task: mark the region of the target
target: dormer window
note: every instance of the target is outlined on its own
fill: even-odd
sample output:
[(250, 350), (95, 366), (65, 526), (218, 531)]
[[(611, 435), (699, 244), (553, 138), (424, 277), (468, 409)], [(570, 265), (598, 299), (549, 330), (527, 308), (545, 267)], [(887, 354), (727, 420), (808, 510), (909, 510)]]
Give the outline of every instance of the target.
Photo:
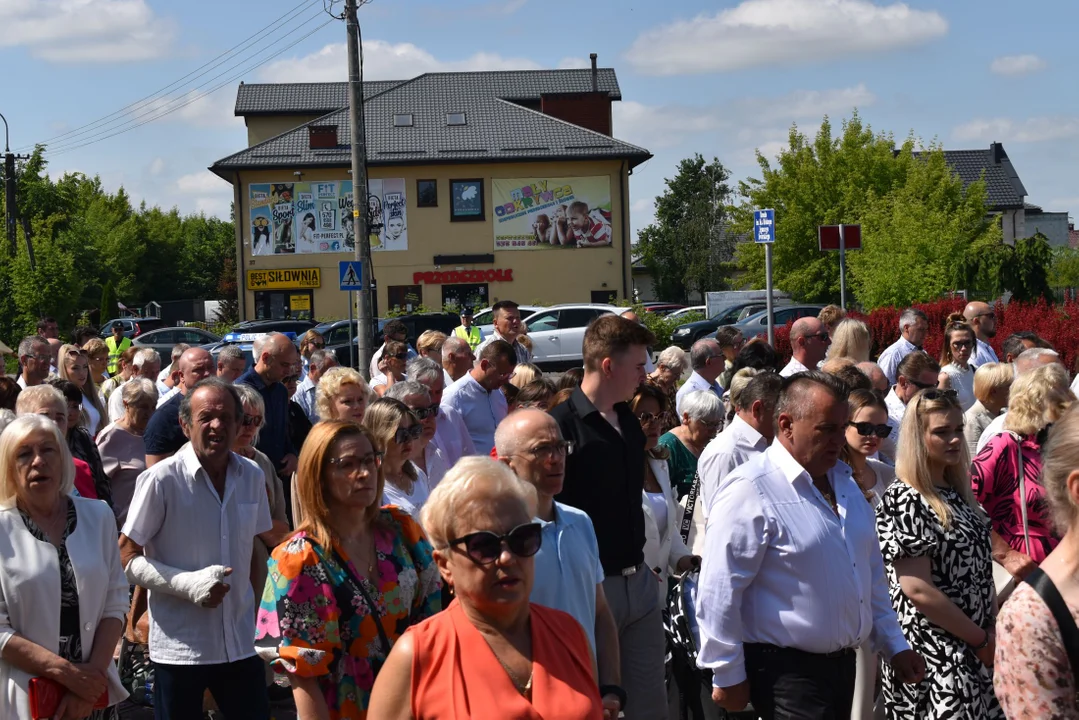
[(446, 114), (446, 124), (449, 126), (456, 126), (467, 125), (465, 112), (452, 112)]
[(409, 127), (413, 126), (413, 116), (411, 113), (394, 114), (394, 127)]

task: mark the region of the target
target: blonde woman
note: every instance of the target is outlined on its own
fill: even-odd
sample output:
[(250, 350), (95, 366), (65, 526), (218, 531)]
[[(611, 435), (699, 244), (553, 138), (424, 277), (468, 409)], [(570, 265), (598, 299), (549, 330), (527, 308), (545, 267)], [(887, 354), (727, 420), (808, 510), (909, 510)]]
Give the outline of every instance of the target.
[(988, 363), (977, 368), (974, 373), (973, 390), (976, 401), (964, 414), (964, 435), (972, 458), (976, 456), (978, 442), (983, 432), (1007, 404), (1010, 387), (1014, 378), (1013, 368), (1010, 363)]
[(319, 418), (323, 421), (334, 420), (352, 421), (358, 424), (362, 423), (367, 406), (374, 399), (374, 395), (360, 373), (353, 369), (344, 367), (335, 367), (326, 371), (320, 379), (316, 390), (315, 403)]
[(414, 413), (400, 400), (383, 397), (371, 404), (366, 413), (363, 425), (373, 437), (377, 448), (383, 455), (382, 468), (385, 480), (382, 504), (397, 506), (417, 520), (430, 492), (426, 475), (410, 460), (423, 432), (421, 423)]
[(510, 378), (509, 382), (519, 389), (532, 382), (544, 378), (543, 372), (539, 367), (532, 363), (520, 363), (515, 366), (513, 373)]
[(442, 348), (447, 338), (446, 334), (436, 330), (425, 330), (417, 339), (416, 349), (420, 356), (427, 357), (441, 364), (442, 356)]
[(868, 327), (863, 321), (851, 318), (841, 320), (833, 328), (831, 344), (827, 353), (827, 359), (842, 358), (850, 358), (855, 364), (868, 361), (870, 357), (872, 338)]
[(109, 377), (107, 369), (109, 352), (107, 346), (103, 340), (95, 337), (90, 339), (83, 344), (82, 348), (86, 353), (89, 361), (91, 376), (96, 383), (104, 383)]
[(993, 691), (991, 668), (993, 664), (995, 603), (989, 524), (971, 489), (962, 415), (954, 390), (921, 390), (909, 402), (899, 435), (896, 470), (897, 480), (887, 489), (877, 510), (877, 528), (890, 585), (891, 600), (908, 643), (926, 660), (925, 680), (916, 685), (904, 685), (886, 663), (883, 667), (883, 698), (888, 719), (951, 720), (957, 718), (1005, 720)]
[(108, 423), (102, 420), (107, 418), (107, 414), (100, 400), (98, 389), (90, 371), (89, 359), (86, 352), (77, 346), (69, 344), (61, 345), (57, 362), (57, 370), (60, 378), (74, 383), (80, 390), (82, 394), (82, 409), (86, 415), (85, 426), (91, 437), (95, 437), (99, 429)]
[(300, 379), (306, 377), (312, 353), (318, 350), (325, 348), (325, 338), (321, 333), (314, 329), (309, 329), (302, 337), (299, 346), (301, 364)]

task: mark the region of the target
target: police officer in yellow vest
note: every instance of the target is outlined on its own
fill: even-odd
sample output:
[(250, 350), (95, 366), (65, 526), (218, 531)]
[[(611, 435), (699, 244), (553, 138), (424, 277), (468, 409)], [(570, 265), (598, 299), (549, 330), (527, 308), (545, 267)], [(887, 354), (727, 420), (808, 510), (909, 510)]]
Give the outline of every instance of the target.
[(455, 336), (464, 340), (469, 344), (470, 348), (474, 351), (483, 340), (483, 335), (480, 329), (472, 325), (473, 313), (470, 308), (464, 308), (461, 312), (461, 319), (462, 325), (455, 328), (454, 333)]
[(105, 341), (109, 353), (108, 360), (107, 370), (110, 376), (115, 375), (118, 369), (119, 356), (132, 345), (132, 341), (123, 335), (123, 326), (120, 322), (112, 325), (112, 334)]

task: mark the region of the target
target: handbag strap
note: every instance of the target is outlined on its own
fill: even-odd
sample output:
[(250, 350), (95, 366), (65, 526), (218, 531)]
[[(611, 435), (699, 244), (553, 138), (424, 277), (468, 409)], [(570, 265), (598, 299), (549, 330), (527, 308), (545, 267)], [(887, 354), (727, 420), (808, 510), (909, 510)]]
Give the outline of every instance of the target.
[(700, 488), (700, 479), (699, 472), (695, 472), (694, 476), (694, 480), (687, 495), (686, 504), (680, 528), (680, 532), (683, 542), (688, 544), (690, 531), (692, 527), (693, 516)]
[(1019, 501), (1024, 539), (1024, 552), (1030, 556), (1030, 540), (1029, 531), (1028, 512), (1026, 496), (1024, 462), (1021, 444), (1023, 438), (1016, 433), (1009, 432), (1016, 441), (1017, 447), (1017, 474), (1020, 502)]
[(1077, 674), (1079, 667), (1079, 629), (1069, 608), (1053, 582), (1040, 568), (1035, 568), (1025, 580), (1039, 595), (1050, 610), (1057, 624), (1072, 669), (1073, 677), (1079, 678)]
[(373, 600), (363, 587), (362, 581), (357, 577), (353, 575), (350, 564), (339, 554), (336, 548), (332, 548), (332, 552), (335, 562), (343, 569), (346, 579), (355, 591), (359, 593), (367, 605), (381, 641), (385, 647), (387, 656), (392, 648), (392, 644), (386, 634), (381, 621), (381, 616)]

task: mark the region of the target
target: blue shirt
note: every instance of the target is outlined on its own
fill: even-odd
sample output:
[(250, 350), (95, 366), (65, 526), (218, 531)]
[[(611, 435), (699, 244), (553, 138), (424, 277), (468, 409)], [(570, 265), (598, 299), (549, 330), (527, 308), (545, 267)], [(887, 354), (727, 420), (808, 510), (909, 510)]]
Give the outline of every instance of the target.
[(913, 352), (922, 350), (919, 347), (909, 342), (901, 334), (897, 341), (883, 351), (880, 355), (877, 362), (887, 378), (890, 384), (894, 386), (897, 382), (898, 366), (905, 357)]
[(169, 456), (174, 454), (187, 442), (187, 438), (184, 434), (179, 421), (179, 410), (183, 395), (177, 393), (169, 401), (157, 408), (147, 425), (144, 434), (144, 440), (147, 455)]
[(507, 416), (507, 404), (505, 396), (501, 390), (487, 391), (472, 377), (471, 373), (467, 373), (446, 390), (441, 405), (457, 410), (463, 418), (477, 454), (488, 456), (494, 446), (494, 434), (498, 424)]
[(534, 556), (534, 583), (530, 598), (531, 602), (560, 610), (569, 614), (581, 624), (595, 654), (596, 586), (604, 580), (604, 572), (599, 557), (598, 545), (591, 519), (582, 511), (555, 501), (554, 506), (554, 521), (548, 522), (535, 518), (543, 526), (541, 550)]
[(289, 392), (283, 383), (275, 383), (268, 387), (253, 367), (236, 380), (236, 384), (245, 384), (255, 389), (262, 396), (265, 407), (264, 424), (260, 432), (256, 448), (265, 454), (273, 463), (275, 468), (280, 468), (283, 458), (289, 454), (295, 454), (288, 431), (289, 413)]

